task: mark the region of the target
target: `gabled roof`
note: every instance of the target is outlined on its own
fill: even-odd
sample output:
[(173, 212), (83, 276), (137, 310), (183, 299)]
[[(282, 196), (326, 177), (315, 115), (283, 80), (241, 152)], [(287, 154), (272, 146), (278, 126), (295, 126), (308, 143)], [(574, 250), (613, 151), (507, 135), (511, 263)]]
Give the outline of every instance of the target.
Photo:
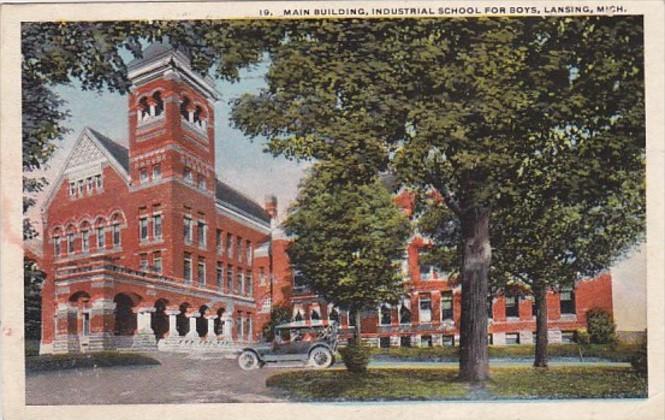
[(263, 207), (251, 199), (220, 180), (216, 178), (216, 184), (215, 193), (216, 199), (224, 204), (249, 215), (257, 219), (262, 222), (269, 224), (271, 217), (263, 208)]
[(88, 127), (89, 132), (95, 137), (98, 141), (116, 160), (125, 170), (127, 172), (129, 172), (129, 164), (128, 149), (112, 140), (104, 135), (93, 129)]

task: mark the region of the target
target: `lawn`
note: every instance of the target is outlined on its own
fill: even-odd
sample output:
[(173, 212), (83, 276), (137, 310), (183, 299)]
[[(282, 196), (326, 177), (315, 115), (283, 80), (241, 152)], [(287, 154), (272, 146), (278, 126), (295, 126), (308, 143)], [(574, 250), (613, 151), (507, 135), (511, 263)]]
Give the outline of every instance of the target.
[(45, 355), (26, 357), (25, 361), (26, 365), (26, 371), (32, 372), (79, 368), (92, 368), (101, 367), (124, 366), (159, 365), (159, 361), (144, 355), (132, 353), (102, 352), (97, 353), (75, 354)]
[[(583, 358), (599, 358), (605, 360), (619, 362), (629, 362), (639, 348), (638, 344), (628, 344), (606, 345), (593, 344), (581, 346), (574, 344), (549, 344), (548, 348), (549, 358), (561, 357), (580, 358), (580, 352)], [(398, 347), (400, 348), (372, 349), (372, 357), (377, 358), (386, 358), (415, 361), (459, 361), (458, 353), (459, 347), (428, 347), (424, 348), (412, 347)], [(514, 346), (489, 346), (489, 358), (505, 358), (528, 359), (534, 358), (535, 345), (516, 345)]]
[(467, 400), (471, 399), (600, 398), (645, 398), (647, 394), (646, 380), (633, 373), (630, 368), (614, 367), (556, 367), (545, 370), (528, 367), (508, 368), (498, 367), (491, 370), (492, 378), (483, 389), (456, 380), (457, 368), (444, 368), (405, 369), (399, 368), (370, 368), (366, 374), (353, 374), (343, 369), (289, 371), (269, 377), (266, 383), (268, 387), (278, 388), (294, 401), (372, 401), (395, 400)]

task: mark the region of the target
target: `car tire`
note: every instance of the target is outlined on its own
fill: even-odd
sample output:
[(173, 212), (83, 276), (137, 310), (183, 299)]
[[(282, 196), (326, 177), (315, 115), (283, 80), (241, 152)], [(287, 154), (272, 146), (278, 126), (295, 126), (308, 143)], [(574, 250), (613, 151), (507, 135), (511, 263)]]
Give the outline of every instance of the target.
[(247, 371), (259, 368), (260, 364), (258, 357), (255, 352), (248, 350), (244, 350), (238, 357), (238, 364), (241, 369)]
[(314, 368), (319, 369), (327, 368), (332, 365), (333, 361), (333, 356), (331, 352), (328, 348), (324, 347), (316, 347), (310, 351), (309, 356), (309, 365)]

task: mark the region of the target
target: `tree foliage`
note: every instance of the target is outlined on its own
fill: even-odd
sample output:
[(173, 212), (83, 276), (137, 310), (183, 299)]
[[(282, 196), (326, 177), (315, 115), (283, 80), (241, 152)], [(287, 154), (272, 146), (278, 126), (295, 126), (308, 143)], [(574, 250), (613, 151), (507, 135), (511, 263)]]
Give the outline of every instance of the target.
[(290, 209), (285, 225), (286, 231), (293, 239), (287, 250), (293, 269), (302, 275), (305, 282), (314, 292), (343, 309), (358, 313), (363, 310), (373, 308), (384, 302), (396, 302), (404, 292), (400, 264), (410, 229), (408, 219), (393, 202), (391, 194), (377, 178), (367, 184), (340, 182), (336, 170), (324, 164), (316, 164), (301, 185), (296, 202)]
[(41, 291), (44, 280), (44, 274), (37, 266), (35, 262), (27, 258), (24, 258), (24, 300), (23, 304), (24, 310), (24, 330), (26, 339), (39, 339), (41, 336)]

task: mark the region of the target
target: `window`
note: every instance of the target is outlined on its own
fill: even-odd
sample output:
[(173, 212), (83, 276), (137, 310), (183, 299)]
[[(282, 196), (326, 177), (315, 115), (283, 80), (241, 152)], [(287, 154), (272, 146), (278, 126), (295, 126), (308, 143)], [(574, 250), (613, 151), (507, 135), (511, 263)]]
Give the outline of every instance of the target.
[(159, 164), (157, 164), (153, 166), (152, 171), (152, 179), (153, 181), (157, 181), (161, 179), (161, 165)]
[(245, 244), (245, 255), (246, 263), (249, 265), (253, 264), (252, 263), (252, 256), (253, 258), (252, 251), (252, 245), (250, 241), (246, 241)]
[(421, 280), (431, 280), (433, 277), (433, 267), (430, 265), (421, 265), (420, 268), (420, 276)]
[(148, 261), (147, 254), (140, 254), (140, 261), (139, 266), (140, 270), (145, 271), (147, 271), (148, 267)]
[(380, 337), (379, 340), (379, 347), (382, 348), (389, 348), (390, 346), (390, 337)]
[(193, 177), (191, 169), (187, 167), (185, 167), (183, 171), (183, 177), (186, 183), (192, 184), (193, 182)]
[(260, 267), (259, 270), (259, 283), (261, 286), (265, 285), (266, 281), (265, 269), (264, 267)]
[(419, 319), (420, 323), (428, 323), (432, 321), (431, 314), (431, 301), (430, 297), (421, 296), (419, 304)]
[(83, 330), (82, 332), (83, 336), (88, 336), (90, 332), (90, 314), (86, 311), (83, 315), (82, 324)]
[(519, 317), (519, 309), (518, 302), (516, 296), (505, 296), (505, 316), (508, 317)]
[(161, 239), (162, 237), (162, 216), (160, 215), (153, 215), (153, 238), (156, 239)]
[(441, 318), (443, 321), (448, 320), (453, 320), (453, 295), (452, 291), (444, 291), (441, 296)]
[(206, 243), (207, 243), (206, 239), (207, 233), (207, 225), (202, 221), (198, 221), (197, 225), (197, 229), (198, 245), (201, 248), (206, 248)]
[(334, 307), (329, 314), (328, 317), (330, 321), (334, 321), (338, 323), (339, 323), (339, 313)]
[(153, 255), (153, 271), (157, 273), (161, 273), (162, 271), (162, 260), (161, 253), (156, 251)]
[(303, 290), (306, 286), (305, 277), (303, 276), (301, 272), (297, 271), (293, 271), (293, 285), (294, 289)]
[(215, 238), (215, 248), (217, 253), (220, 253), (222, 249), (222, 232), (220, 229), (216, 229)]
[(102, 188), (102, 176), (100, 175), (96, 175), (95, 178), (95, 182), (97, 190)]
[(385, 304), (380, 306), (380, 325), (390, 325), (391, 323), (391, 309)]
[(444, 346), (454, 346), (455, 344), (455, 342), (454, 335), (443, 335), (442, 340), (443, 347)]
[(116, 247), (120, 246), (121, 242), (120, 225), (116, 223), (116, 224), (112, 225), (112, 234), (113, 246)]
[(144, 217), (139, 220), (140, 240), (144, 241), (148, 240), (148, 221), (147, 217)]
[(215, 280), (216, 278), (216, 285), (217, 289), (221, 290), (223, 286), (223, 265), (219, 262), (217, 262), (216, 267), (216, 275)]
[(82, 230), (82, 252), (88, 252), (89, 250), (89, 232), (88, 230), (84, 230), (83, 232)]
[(560, 310), (561, 314), (576, 314), (575, 301), (575, 297), (573, 289), (564, 289), (559, 293), (560, 301)]
[(232, 293), (233, 285), (232, 287), (233, 277), (233, 267), (228, 265), (227, 269), (226, 274), (227, 272), (226, 281), (226, 292), (228, 293)]
[(104, 227), (99, 227), (96, 229), (97, 245), (97, 249), (101, 249), (105, 248), (105, 232)]
[(83, 180), (79, 180), (78, 183), (78, 191), (79, 195), (83, 195), (84, 191), (84, 184)]
[(311, 309), (310, 315), (310, 319), (313, 320), (320, 320), (320, 316), (319, 312), (315, 309)]
[(421, 347), (433, 347), (432, 336), (430, 335), (425, 335), (421, 336)]
[(238, 260), (240, 260), (242, 243), (242, 238), (238, 237), (237, 236), (235, 251), (235, 258)]
[(184, 260), (183, 277), (185, 281), (185, 283), (191, 283), (192, 279), (192, 265), (191, 254), (187, 253), (185, 253)]
[(242, 293), (243, 287), (244, 277), (243, 273), (239, 270), (236, 274), (236, 279), (235, 290), (236, 294), (240, 295)]
[(411, 337), (409, 336), (400, 336), (400, 346), (403, 347), (411, 347)]
[(227, 232), (226, 239), (226, 247), (225, 254), (227, 258), (230, 258), (232, 254), (233, 250), (233, 239), (232, 234), (228, 233)]
[(69, 193), (70, 196), (75, 196), (76, 194), (76, 184), (75, 182), (71, 182), (70, 184)]
[(520, 340), (519, 333), (506, 333), (505, 336), (505, 341), (506, 345), (510, 345), (519, 344)]
[(74, 233), (68, 233), (67, 236), (67, 253), (69, 254), (74, 253)]
[(55, 256), (59, 256), (61, 252), (60, 236), (55, 236), (54, 239), (54, 252)]
[(86, 179), (87, 185), (87, 190), (88, 194), (92, 194), (94, 186), (94, 181), (93, 177), (89, 177)]
[(197, 277), (200, 286), (204, 288), (206, 281), (205, 260), (204, 259), (200, 257), (198, 261)]
[(191, 244), (192, 240), (192, 219), (186, 216), (184, 218), (184, 239), (185, 243), (190, 244)]
[(570, 344), (575, 342), (575, 331), (563, 331), (562, 334), (562, 343), (566, 344)]
[(249, 297), (253, 295), (253, 276), (251, 271), (247, 271), (246, 273), (245, 280), (245, 289), (246, 293)]
[(197, 180), (197, 185), (200, 190), (206, 190), (206, 181), (204, 176), (202, 175), (198, 175)]
[(148, 182), (148, 172), (146, 168), (140, 168), (139, 171), (139, 179), (141, 184)]
[(403, 302), (399, 308), (400, 324), (410, 324), (411, 322), (411, 313), (404, 302)]

